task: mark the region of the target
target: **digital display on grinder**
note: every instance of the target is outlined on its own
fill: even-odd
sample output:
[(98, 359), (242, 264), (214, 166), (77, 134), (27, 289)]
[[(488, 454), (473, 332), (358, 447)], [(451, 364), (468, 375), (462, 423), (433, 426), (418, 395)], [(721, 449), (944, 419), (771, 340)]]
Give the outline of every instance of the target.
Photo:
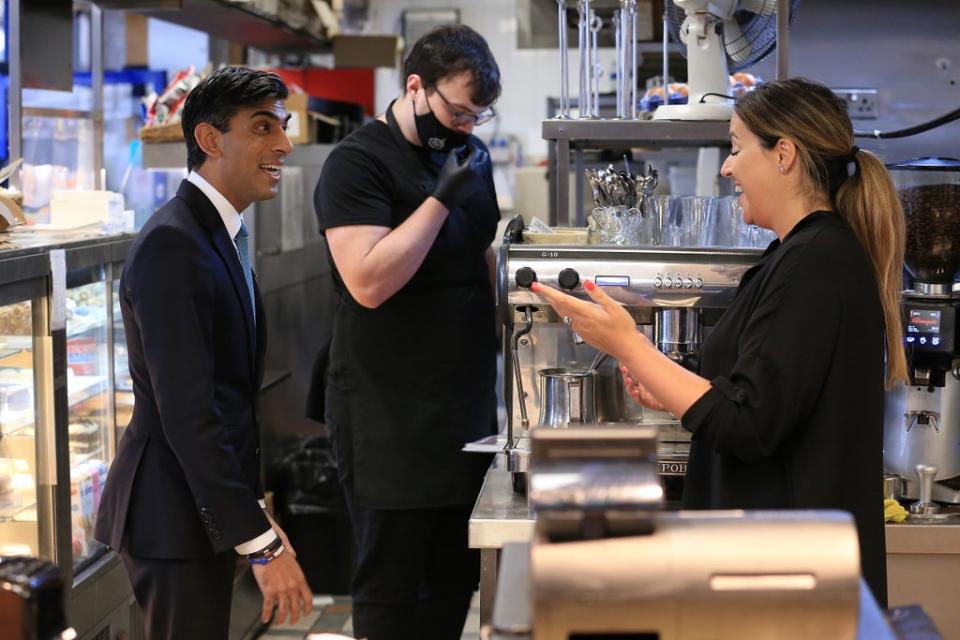
[(909, 321), (906, 328), (908, 334), (939, 334), (941, 323), (941, 312), (938, 310), (922, 309), (909, 309)]

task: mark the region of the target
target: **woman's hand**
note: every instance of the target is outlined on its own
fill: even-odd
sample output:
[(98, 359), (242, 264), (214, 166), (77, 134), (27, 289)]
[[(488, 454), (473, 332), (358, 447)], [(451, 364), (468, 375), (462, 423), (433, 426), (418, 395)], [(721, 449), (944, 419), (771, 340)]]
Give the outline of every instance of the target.
[(580, 300), (537, 282), (532, 283), (531, 290), (543, 298), (562, 316), (570, 319), (568, 323), (577, 334), (592, 346), (618, 360), (623, 360), (622, 356), (650, 344), (645, 336), (637, 330), (635, 321), (625, 309), (605, 293), (590, 280), (584, 280), (584, 288), (596, 304)]
[(638, 404), (649, 409), (657, 411), (665, 411), (664, 405), (655, 397), (651, 393), (643, 384), (632, 378), (627, 368), (621, 365), (620, 368), (623, 378), (626, 391)]

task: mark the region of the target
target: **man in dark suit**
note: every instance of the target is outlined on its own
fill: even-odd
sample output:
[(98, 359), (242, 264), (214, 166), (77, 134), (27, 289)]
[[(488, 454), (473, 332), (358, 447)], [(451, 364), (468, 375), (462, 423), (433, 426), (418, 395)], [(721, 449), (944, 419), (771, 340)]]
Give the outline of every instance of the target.
[(120, 303), (126, 334), (135, 405), (132, 420), (122, 439), (103, 492), (95, 538), (119, 550), (145, 618), (149, 640), (227, 639), (235, 561), (238, 553), (248, 558), (264, 597), (262, 617), (266, 623), (276, 605), (280, 622), (311, 610), (312, 596), (286, 537), (263, 509), (256, 399), (262, 377), (266, 335), (265, 316), (250, 265), (245, 228), (241, 214), (250, 204), (276, 196), (283, 162), (292, 149), (287, 133), (286, 87), (275, 74), (230, 66), (212, 74), (189, 93), (182, 116), (190, 173), (174, 197), (150, 218), (129, 251), (120, 284)]

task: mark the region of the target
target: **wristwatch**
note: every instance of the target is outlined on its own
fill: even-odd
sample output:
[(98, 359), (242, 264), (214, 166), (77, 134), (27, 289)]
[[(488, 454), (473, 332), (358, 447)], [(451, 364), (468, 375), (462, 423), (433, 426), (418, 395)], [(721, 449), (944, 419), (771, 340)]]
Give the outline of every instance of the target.
[(267, 547), (257, 552), (246, 555), (247, 563), (262, 565), (268, 564), (280, 556), (284, 552), (284, 547), (280, 538), (276, 537)]

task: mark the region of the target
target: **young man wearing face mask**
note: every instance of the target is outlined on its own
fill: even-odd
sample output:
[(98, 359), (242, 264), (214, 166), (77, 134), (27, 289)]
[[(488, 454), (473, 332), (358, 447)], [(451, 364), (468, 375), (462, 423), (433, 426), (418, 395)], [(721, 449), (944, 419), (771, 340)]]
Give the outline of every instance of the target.
[(329, 354), (318, 361), (316, 382), (325, 381), (325, 413), (314, 409), (329, 425), (358, 549), (352, 592), (354, 634), (371, 639), (458, 639), (479, 574), (479, 556), (468, 548), (466, 525), (490, 458), (461, 452), (463, 444), (496, 433), (495, 364), (496, 345), (492, 277), (495, 260), (490, 247), (500, 215), (486, 146), (471, 132), (495, 115), (491, 106), (500, 94), (499, 69), (484, 39), (469, 27), (458, 25), (438, 28), (417, 41), (404, 64), (405, 89), (383, 114), (342, 141), (327, 160), (314, 195), (320, 228), (328, 243), (339, 300)]

